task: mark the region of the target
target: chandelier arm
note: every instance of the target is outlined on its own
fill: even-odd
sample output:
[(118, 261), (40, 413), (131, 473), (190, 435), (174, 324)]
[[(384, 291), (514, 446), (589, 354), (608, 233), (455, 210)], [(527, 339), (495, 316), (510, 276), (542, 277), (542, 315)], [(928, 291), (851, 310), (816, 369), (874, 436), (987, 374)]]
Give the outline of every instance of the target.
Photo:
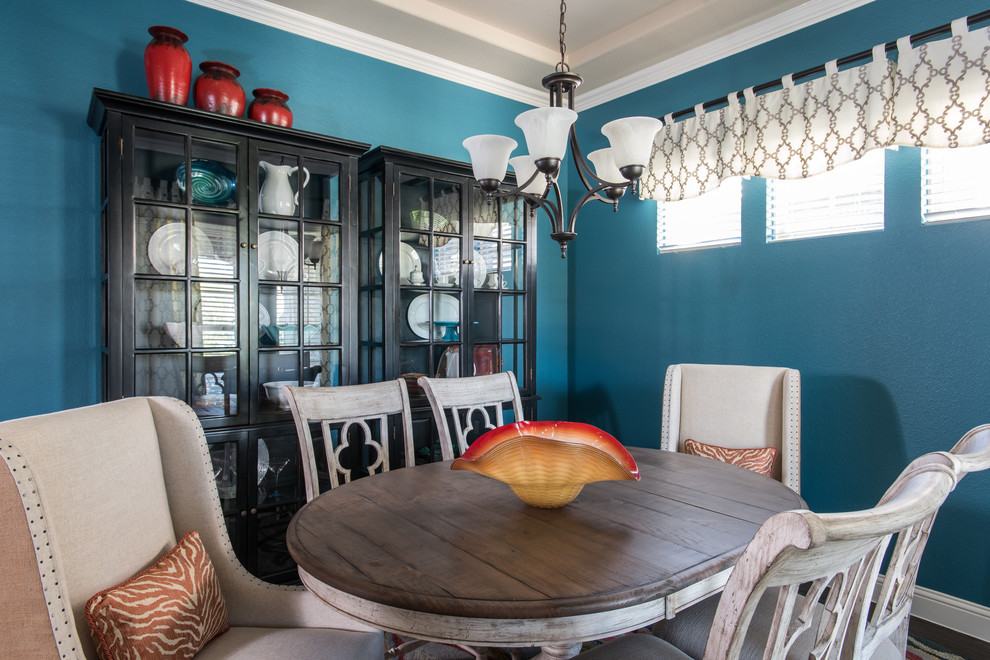
[[(568, 223), (568, 232), (575, 233), (576, 222), (579, 211), (587, 204), (592, 201), (603, 201), (613, 205), (617, 204), (617, 200), (612, 200), (601, 197), (598, 193), (607, 188), (619, 187), (617, 186), (612, 186), (608, 181), (587, 191), (580, 199), (571, 212)], [(627, 183), (622, 188), (632, 185)]]
[[(602, 191), (608, 188), (625, 189), (630, 186), (632, 182), (609, 182), (596, 175), (581, 151), (577, 140), (576, 133), (572, 124), (569, 133), (569, 140), (571, 148), (571, 154), (581, 181), (586, 190)], [(614, 204), (614, 200), (600, 195), (595, 192), (594, 198), (605, 203)], [(589, 177), (599, 184), (595, 186), (589, 181)]]

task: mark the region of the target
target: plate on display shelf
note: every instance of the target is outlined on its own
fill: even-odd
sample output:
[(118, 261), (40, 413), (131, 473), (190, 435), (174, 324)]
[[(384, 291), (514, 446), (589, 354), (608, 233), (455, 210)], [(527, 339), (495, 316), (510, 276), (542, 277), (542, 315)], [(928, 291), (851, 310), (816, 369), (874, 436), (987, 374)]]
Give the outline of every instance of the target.
[[(420, 257), (416, 250), (410, 245), (404, 242), (400, 242), (399, 278), (408, 282), (411, 273), (417, 268), (422, 272), (422, 266)], [(383, 254), (380, 253), (379, 260), (379, 272), (384, 275), (383, 258)]]
[(287, 234), (277, 231), (266, 231), (259, 236), (258, 253), (259, 278), (284, 281), (297, 279), (298, 273), (299, 246), (297, 241)]
[[(161, 275), (178, 275), (184, 270), (186, 241), (185, 232), (185, 223), (178, 222), (164, 225), (154, 232), (148, 243), (148, 254), (151, 264)], [(191, 275), (198, 275), (199, 258), (215, 256), (212, 243), (206, 234), (198, 227), (192, 226), (192, 236)]]
[[(431, 335), (429, 309), (430, 294), (423, 294), (413, 299), (407, 310), (407, 320), (410, 327), (417, 336), (428, 340)], [(458, 298), (451, 295), (437, 293), (435, 297), (434, 310), (434, 319), (440, 321), (455, 321), (460, 319)], [(447, 329), (436, 325), (432, 330), (433, 340), (441, 340)]]
[(474, 254), (473, 279), (475, 288), (481, 288), (486, 280), (488, 273), (488, 267), (487, 262), (479, 250), (475, 249)]

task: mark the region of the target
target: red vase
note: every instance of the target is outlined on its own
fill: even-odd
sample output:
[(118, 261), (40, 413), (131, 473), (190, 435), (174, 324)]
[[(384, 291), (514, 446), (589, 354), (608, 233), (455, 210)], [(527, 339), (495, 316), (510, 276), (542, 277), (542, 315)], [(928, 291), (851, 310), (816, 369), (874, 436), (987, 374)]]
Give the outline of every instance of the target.
[(144, 63), (150, 99), (182, 105), (186, 104), (189, 94), (192, 67), (190, 55), (183, 45), (188, 39), (184, 33), (177, 29), (166, 26), (151, 26), (147, 31), (154, 37), (146, 47), (144, 53)]
[(243, 114), (246, 99), (245, 92), (236, 79), (241, 74), (235, 67), (221, 62), (207, 61), (199, 65), (203, 72), (196, 80), (194, 84), (194, 96), (195, 106), (200, 109), (238, 117)]
[(278, 90), (263, 88), (253, 90), (254, 99), (248, 107), (248, 117), (253, 120), (286, 127), (291, 127), (293, 119), (292, 113), (287, 104), (289, 96)]

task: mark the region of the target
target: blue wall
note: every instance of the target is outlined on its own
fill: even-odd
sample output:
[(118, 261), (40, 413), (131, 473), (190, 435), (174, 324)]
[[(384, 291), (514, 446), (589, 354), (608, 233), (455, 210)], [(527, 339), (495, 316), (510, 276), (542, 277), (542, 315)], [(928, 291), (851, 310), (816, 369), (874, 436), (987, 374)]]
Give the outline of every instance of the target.
[[(142, 53), (150, 38), (146, 27), (160, 23), (184, 30), (195, 68), (203, 60), (223, 60), (239, 68), (244, 89), (270, 86), (288, 92), (296, 128), (466, 161), (461, 141), (465, 136), (515, 128), (512, 120), (524, 105), (179, 0), (106, 0), (97, 4), (50, 0), (8, 6), (1, 27), (7, 101), (0, 112), (0, 178), (7, 186), (0, 244), (0, 273), (4, 282), (0, 320), (0, 420), (97, 402), (100, 396), (97, 180), (98, 140), (85, 123), (92, 89), (98, 87), (144, 96), (147, 92)], [(539, 240), (541, 267), (539, 301), (540, 329), (538, 372), (542, 414), (566, 418), (566, 335), (566, 272), (555, 255), (556, 244), (543, 234)]]
[[(615, 217), (603, 204), (583, 212), (569, 257), (572, 290), (570, 360), (572, 416), (608, 429), (628, 445), (655, 446), (659, 443), (660, 401), (665, 370), (671, 363), (692, 362), (789, 366), (802, 371), (802, 493), (812, 510), (831, 511), (871, 507), (908, 461), (924, 452), (949, 448), (969, 428), (990, 421), (990, 272), (990, 220), (922, 228), (920, 223), (917, 149), (888, 152), (886, 226), (883, 232), (765, 244), (763, 186), (754, 181), (744, 199), (741, 246), (657, 256), (655, 202), (625, 199)], [(612, 118), (636, 114), (660, 116), (704, 101), (986, 9), (984, 3), (878, 0), (862, 8), (581, 114), (581, 147), (587, 151), (606, 144), (596, 128)], [(920, 585), (990, 606), (990, 474), (976, 474), (963, 481), (942, 509), (921, 568)]]

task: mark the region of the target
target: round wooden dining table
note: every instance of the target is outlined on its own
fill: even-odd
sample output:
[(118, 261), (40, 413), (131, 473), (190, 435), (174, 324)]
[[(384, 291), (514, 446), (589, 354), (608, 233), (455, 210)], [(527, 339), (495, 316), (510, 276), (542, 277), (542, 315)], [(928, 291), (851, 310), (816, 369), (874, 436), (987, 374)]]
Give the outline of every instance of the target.
[(800, 496), (779, 482), (750, 471), (709, 459), (660, 450), (629, 448), (641, 471), (641, 481), (606, 481), (587, 484), (575, 500), (556, 510), (526, 506), (505, 484), (471, 472), (450, 470), (450, 462), (426, 464), (360, 479), (322, 494), (299, 510), (287, 529), (287, 544), (305, 586), (336, 610), (377, 628), (424, 640), (496, 647), (542, 646), (545, 659), (575, 656), (582, 642), (624, 633), (673, 615), (676, 611), (721, 590), (734, 563), (764, 520), (780, 511), (806, 507)]

